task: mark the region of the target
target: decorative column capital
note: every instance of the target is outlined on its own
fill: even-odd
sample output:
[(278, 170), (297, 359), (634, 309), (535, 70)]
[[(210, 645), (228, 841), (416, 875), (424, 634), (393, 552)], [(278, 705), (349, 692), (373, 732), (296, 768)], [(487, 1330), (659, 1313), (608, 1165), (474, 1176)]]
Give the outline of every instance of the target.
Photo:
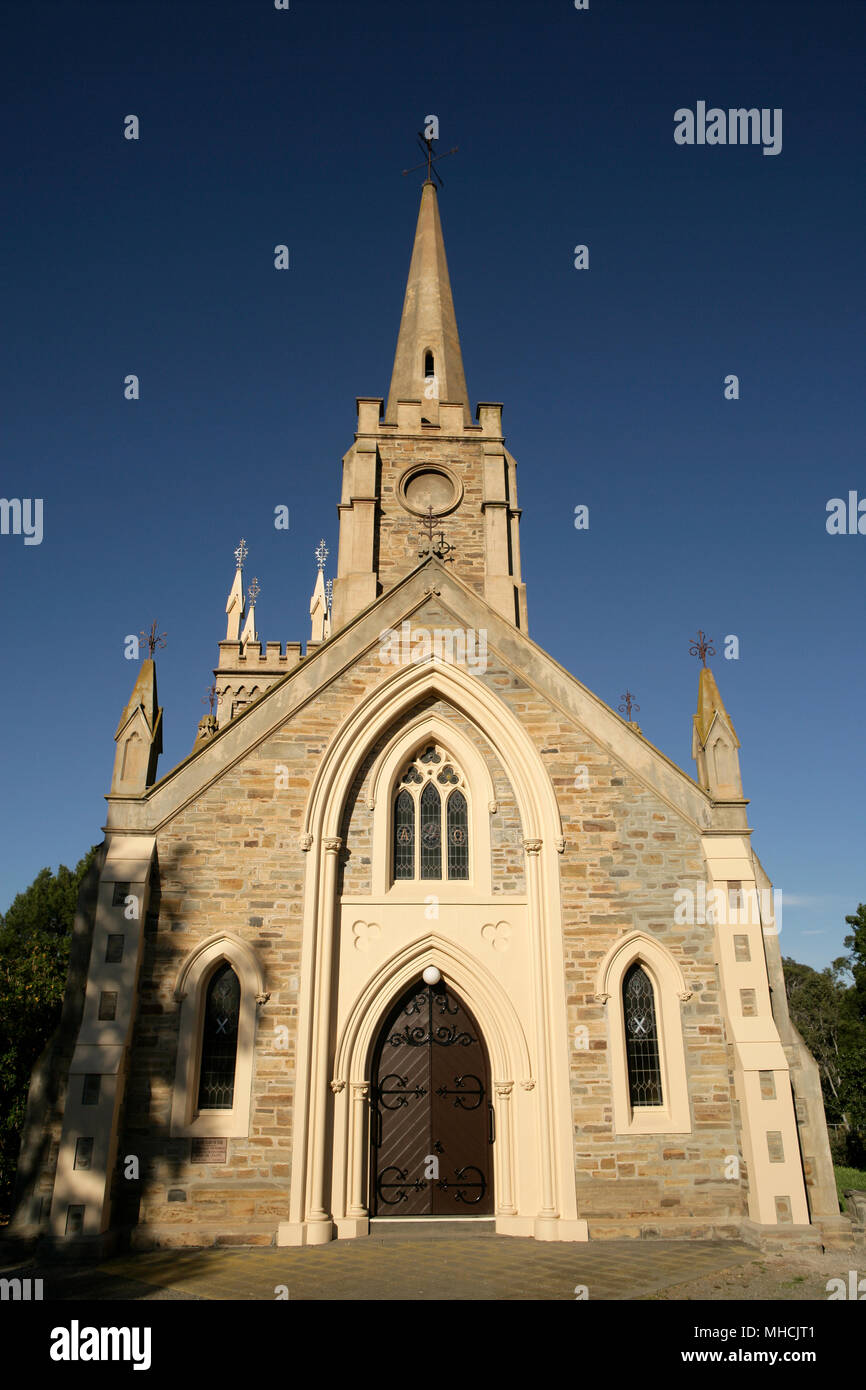
[(603, 992), (601, 993), (597, 993), (593, 996), (596, 1001), (604, 1005), (609, 999), (611, 995), (607, 992)]
[(368, 1097), (370, 1089), (369, 1083), (365, 1082), (352, 1083), (351, 1088), (353, 1096), (355, 1100), (364, 1100)]
[(536, 1083), (534, 1079), (531, 1078), (521, 1081), (521, 1087), (526, 1091), (530, 1091), (534, 1089)]
[(334, 1095), (341, 1093), (344, 1089), (346, 1084), (344, 1080), (340, 1079), (332, 1079), (330, 1083), (330, 1087)]
[(529, 855), (538, 855), (541, 850), (543, 842), (540, 838), (523, 839), (523, 845), (525, 852)]
[(510, 1098), (513, 1088), (513, 1082), (510, 1081), (506, 1082), (495, 1082), (494, 1084), (496, 1095), (502, 1098)]
[(322, 843), (326, 854), (338, 854), (342, 846), (343, 842), (341, 837), (328, 837), (323, 839)]

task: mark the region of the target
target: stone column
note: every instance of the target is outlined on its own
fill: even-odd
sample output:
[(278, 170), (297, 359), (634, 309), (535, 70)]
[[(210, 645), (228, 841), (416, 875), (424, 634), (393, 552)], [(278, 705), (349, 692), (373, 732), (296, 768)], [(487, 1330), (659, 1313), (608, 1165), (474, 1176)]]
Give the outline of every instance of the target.
[(533, 944), (534, 982), (534, 1000), (536, 1021), (537, 1122), (540, 1182), (542, 1201), (536, 1224), (535, 1236), (544, 1239), (558, 1239), (556, 1205), (551, 1138), (552, 1126), (547, 1024), (549, 1009), (545, 984), (545, 947), (540, 857), (542, 839), (524, 839), (523, 844), (526, 854), (530, 938)]
[(335, 905), (338, 856), (343, 842), (338, 836), (323, 840), (324, 862), (323, 884), (319, 905), (319, 966), (315, 989), (316, 1027), (313, 1042), (310, 1083), (311, 1090), (310, 1185), (307, 1244), (327, 1243), (332, 1237), (332, 1218), (325, 1206), (325, 1146), (327, 1127), (330, 1020), (332, 981), (333, 940), (336, 914)]
[(497, 1099), (495, 1112), (496, 1122), (496, 1140), (500, 1147), (498, 1214), (507, 1215), (515, 1214), (516, 1210), (513, 1199), (512, 1180), (513, 1156), (511, 1101), (513, 1082), (494, 1082), (494, 1088)]
[(365, 1082), (351, 1084), (350, 1142), (349, 1171), (350, 1179), (348, 1216), (361, 1219), (369, 1214), (363, 1200), (364, 1188), (364, 1154), (365, 1119), (369, 1094), (369, 1084)]

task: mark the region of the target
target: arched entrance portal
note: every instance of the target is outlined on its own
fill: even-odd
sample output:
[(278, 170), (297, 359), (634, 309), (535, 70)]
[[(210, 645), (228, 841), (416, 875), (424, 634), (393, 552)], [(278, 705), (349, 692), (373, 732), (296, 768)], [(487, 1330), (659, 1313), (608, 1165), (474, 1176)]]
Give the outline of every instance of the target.
[(491, 1101), (487, 1050), (474, 1017), (445, 981), (430, 986), (419, 979), (401, 997), (384, 1018), (373, 1055), (371, 1097), (370, 1213), (374, 1216), (449, 1216), (488, 1215), (494, 1212), (493, 1173), (494, 1115)]

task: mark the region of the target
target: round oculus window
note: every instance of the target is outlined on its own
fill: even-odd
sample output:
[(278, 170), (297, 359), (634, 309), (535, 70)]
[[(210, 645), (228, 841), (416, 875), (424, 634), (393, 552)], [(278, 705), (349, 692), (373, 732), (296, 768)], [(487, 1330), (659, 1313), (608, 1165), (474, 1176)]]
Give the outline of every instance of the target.
[(432, 510), (433, 515), (443, 515), (455, 508), (461, 500), (463, 490), (460, 482), (450, 469), (429, 465), (420, 465), (407, 471), (399, 483), (399, 497), (402, 505), (408, 510), (418, 515), (426, 515)]

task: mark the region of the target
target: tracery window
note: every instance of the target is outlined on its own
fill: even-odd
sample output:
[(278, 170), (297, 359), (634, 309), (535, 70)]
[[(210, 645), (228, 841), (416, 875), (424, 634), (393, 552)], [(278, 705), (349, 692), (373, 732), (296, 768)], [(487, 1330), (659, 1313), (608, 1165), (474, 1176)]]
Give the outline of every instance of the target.
[(198, 1104), (199, 1110), (212, 1109), (231, 1110), (233, 1105), (240, 1006), (240, 980), (228, 962), (224, 962), (215, 971), (209, 983), (206, 996), (203, 1023)]
[(393, 876), (395, 881), (414, 879), (431, 880), (468, 880), (470, 875), (468, 807), (464, 775), (439, 745), (430, 744), (411, 761), (401, 777), (393, 807)]
[(652, 982), (640, 962), (635, 962), (626, 973), (623, 983), (623, 1003), (626, 1043), (626, 1053), (630, 1101), (633, 1106), (659, 1106), (663, 1105), (658, 1031)]

